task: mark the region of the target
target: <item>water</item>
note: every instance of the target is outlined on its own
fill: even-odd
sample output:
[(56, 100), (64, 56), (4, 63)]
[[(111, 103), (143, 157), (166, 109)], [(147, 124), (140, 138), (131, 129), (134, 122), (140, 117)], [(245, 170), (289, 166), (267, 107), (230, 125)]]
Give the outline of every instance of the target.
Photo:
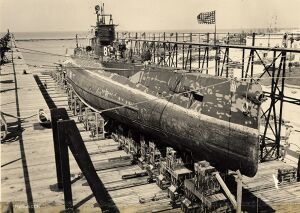
[[(44, 41), (38, 40), (36, 41), (21, 41), (17, 42), (17, 46), (20, 50), (22, 53), (24, 58), (28, 65), (33, 66), (35, 65), (40, 66), (52, 66), (56, 65), (53, 63), (61, 62), (65, 57), (66, 53), (70, 54), (70, 53), (74, 48), (76, 44), (75, 45), (75, 40), (48, 40)], [(41, 53), (30, 50), (42, 51), (40, 52), (44, 52), (46, 53)]]
[[(17, 45), (22, 53), (25, 60), (29, 66), (38, 66), (49, 67), (49, 69), (54, 66), (58, 62), (62, 62), (65, 58), (65, 54), (71, 55), (76, 45), (75, 35), (78, 34), (80, 39), (80, 43), (84, 44), (88, 41), (85, 39), (89, 32), (25, 32), (23, 33), (14, 33), (14, 36), (17, 41)], [(62, 40), (66, 38), (68, 40)], [(39, 50), (41, 52), (35, 52)]]
[(36, 39), (75, 39), (76, 34), (78, 34), (79, 37), (84, 38), (85, 38), (88, 33), (89, 32), (83, 31), (69, 31), (65, 32), (62, 31), (58, 32), (17, 32), (15, 33), (13, 32), (14, 35), (16, 40)]

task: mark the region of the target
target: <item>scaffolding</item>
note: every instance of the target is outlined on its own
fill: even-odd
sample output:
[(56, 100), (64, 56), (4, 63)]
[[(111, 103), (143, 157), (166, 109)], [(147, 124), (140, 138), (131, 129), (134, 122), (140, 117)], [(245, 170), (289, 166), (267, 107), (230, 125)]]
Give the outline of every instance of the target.
[[(260, 157), (261, 161), (276, 159), (280, 157), (280, 139), (282, 135), (281, 127), (284, 123), (283, 116), (283, 111), (284, 103), (288, 103), (300, 105), (300, 99), (287, 96), (284, 92), (285, 88), (286, 80), (294, 69), (299, 69), (299, 63), (293, 61), (290, 59), (300, 56), (300, 49), (286, 48), (275, 48), (255, 46), (255, 32), (252, 36), (252, 46), (238, 45), (229, 44), (229, 41), (225, 44), (212, 44), (208, 35), (205, 43), (195, 43), (192, 34), (189, 41), (186, 40), (180, 41), (178, 33), (172, 35), (175, 39), (168, 39), (164, 33), (162, 38), (157, 39), (156, 35), (150, 36), (148, 40), (146, 35), (124, 36), (117, 35), (118, 40), (127, 43), (130, 58), (138, 59), (146, 52), (150, 53), (151, 57), (149, 63), (153, 66), (171, 67), (175, 70), (180, 69), (186, 70), (189, 72), (197, 72), (230, 78), (237, 78), (244, 81), (257, 82), (264, 82), (269, 81), (270, 87), (270, 91), (264, 90), (265, 97), (269, 98), (270, 103), (267, 109), (262, 110), (261, 116), (264, 126), (261, 132), (260, 147)], [(261, 69), (258, 74), (257, 69)], [(204, 36), (199, 34), (198, 36)]]

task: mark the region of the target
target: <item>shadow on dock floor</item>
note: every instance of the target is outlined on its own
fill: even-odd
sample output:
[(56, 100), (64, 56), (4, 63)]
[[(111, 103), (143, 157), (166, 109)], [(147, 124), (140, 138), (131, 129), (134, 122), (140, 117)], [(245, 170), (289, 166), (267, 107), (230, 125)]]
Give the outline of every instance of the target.
[[(21, 158), (23, 171), (24, 180), (26, 191), (27, 198), (28, 212), (30, 213), (34, 213), (35, 209), (33, 199), (32, 191), (28, 168), (28, 164), (27, 162), (24, 144), (23, 137), (22, 133), (23, 131), (18, 131), (18, 142), (19, 140)], [(12, 64), (14, 76), (15, 90), (16, 107), (17, 113), (17, 128), (20, 130), (22, 129), (21, 123), (22, 121), (20, 117), (21, 116), (20, 109), (19, 97), (18, 90), (18, 86), (16, 70), (13, 58), (13, 51), (12, 53)]]
[(38, 85), (41, 92), (46, 102), (46, 105), (47, 103), (49, 109), (53, 109), (58, 107), (56, 105), (50, 96), (47, 90), (44, 85), (40, 79), (38, 75), (33, 75), (35, 80)]

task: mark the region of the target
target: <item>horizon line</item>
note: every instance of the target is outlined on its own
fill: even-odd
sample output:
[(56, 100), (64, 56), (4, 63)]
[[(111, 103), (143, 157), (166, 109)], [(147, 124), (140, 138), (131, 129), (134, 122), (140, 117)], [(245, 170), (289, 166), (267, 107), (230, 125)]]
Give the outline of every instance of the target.
[[(207, 28), (205, 29), (162, 29), (142, 30), (127, 30), (129, 29), (116, 30), (117, 33), (117, 31), (124, 32), (165, 32), (163, 31), (169, 32), (174, 31), (172, 32), (181, 31), (188, 31), (192, 32), (199, 31), (214, 31), (213, 29)], [(51, 30), (31, 31), (12, 31), (9, 29), (8, 29), (4, 31), (0, 31), (0, 33), (4, 33), (8, 31), (16, 33), (48, 33), (67, 32), (88, 32), (91, 30), (84, 30), (80, 29), (74, 30)], [(265, 30), (270, 29), (267, 27), (245, 27), (241, 28), (220, 28), (218, 29), (223, 31), (226, 30), (239, 30), (241, 31), (246, 30), (260, 30), (264, 29)], [(300, 27), (277, 27), (276, 26), (276, 30), (283, 29), (300, 29)], [(275, 29), (275, 28), (273, 29), (274, 31)]]

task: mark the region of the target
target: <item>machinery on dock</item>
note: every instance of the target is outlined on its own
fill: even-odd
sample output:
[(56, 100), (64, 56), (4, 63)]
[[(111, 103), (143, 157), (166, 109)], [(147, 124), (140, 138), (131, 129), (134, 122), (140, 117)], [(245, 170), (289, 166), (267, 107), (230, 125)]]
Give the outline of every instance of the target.
[(217, 170), (213, 167), (206, 161), (202, 161), (195, 164), (195, 174), (193, 179), (186, 179), (184, 182), (184, 199), (181, 203), (181, 209), (185, 212), (230, 212), (232, 208), (231, 204), (224, 194), (221, 191), (221, 186), (216, 177), (215, 174), (218, 174)]

